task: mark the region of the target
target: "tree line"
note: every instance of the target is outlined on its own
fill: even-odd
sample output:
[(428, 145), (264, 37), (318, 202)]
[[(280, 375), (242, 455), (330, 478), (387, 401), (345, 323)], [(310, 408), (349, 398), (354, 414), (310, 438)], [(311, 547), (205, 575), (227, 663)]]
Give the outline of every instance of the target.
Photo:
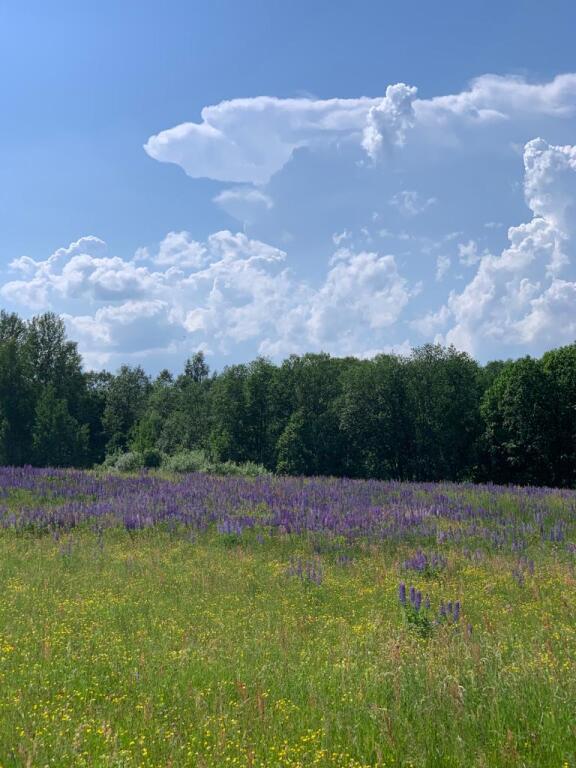
[(176, 377), (166, 369), (153, 379), (139, 366), (122, 366), (116, 373), (85, 371), (75, 343), (67, 339), (63, 320), (49, 312), (26, 321), (2, 310), (0, 314), (0, 464), (91, 467), (128, 452), (140, 456), (146, 466), (157, 466), (162, 458), (198, 450), (215, 462), (256, 463), (270, 471), (287, 474), (430, 481), (464, 480), (571, 487), (576, 486), (576, 344), (549, 351), (539, 359), (528, 357), (482, 365), (456, 348), (427, 345), (414, 349), (408, 358), (384, 353), (371, 359), (335, 358), (323, 353), (292, 356), (277, 365), (262, 357), (212, 374), (201, 352), (194, 354)]

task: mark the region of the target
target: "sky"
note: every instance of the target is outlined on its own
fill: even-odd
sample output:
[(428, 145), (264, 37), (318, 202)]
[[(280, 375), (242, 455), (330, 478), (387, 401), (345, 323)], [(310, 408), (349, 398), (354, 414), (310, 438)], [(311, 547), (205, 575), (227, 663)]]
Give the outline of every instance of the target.
[(265, 355), (273, 360), (310, 351), (367, 357), (383, 352), (405, 353), (427, 342), (453, 344), (481, 361), (538, 354), (576, 339), (576, 9), (571, 0), (484, 2), (385, 2), (381, 0), (190, 0), (81, 2), (0, 2), (0, 306), (26, 317), (49, 310), (61, 314), (88, 367), (115, 369), (122, 363), (139, 364), (153, 373), (165, 367), (178, 372), (191, 354), (203, 349), (213, 369)]

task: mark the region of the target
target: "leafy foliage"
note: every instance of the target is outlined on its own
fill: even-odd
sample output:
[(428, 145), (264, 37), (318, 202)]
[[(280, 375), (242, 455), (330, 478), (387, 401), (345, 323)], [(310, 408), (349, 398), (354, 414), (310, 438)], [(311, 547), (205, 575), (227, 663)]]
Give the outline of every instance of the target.
[(86, 461), (88, 450), (88, 425), (80, 425), (70, 414), (67, 402), (64, 398), (58, 398), (54, 387), (50, 384), (43, 391), (37, 402), (32, 437), (32, 450), (34, 463), (39, 466), (48, 466), (63, 467), (83, 465)]
[(176, 472), (200, 471), (257, 475), (266, 472), (307, 476), (322, 475), (405, 480), (473, 480), (572, 487), (576, 484), (576, 343), (547, 353), (539, 360), (527, 357), (514, 361), (494, 361), (482, 366), (456, 348), (427, 345), (413, 350), (411, 356), (379, 355), (368, 361), (322, 354), (293, 355), (278, 366), (263, 358), (212, 374), (202, 352), (194, 353), (177, 377), (164, 369), (153, 379), (139, 366), (122, 366), (117, 373), (83, 372), (76, 344), (67, 339), (62, 320), (50, 312), (27, 321), (3, 311), (0, 315), (0, 463), (14, 466), (29, 463), (68, 466), (116, 465), (123, 454), (131, 454), (119, 464), (166, 468)]
[(135, 472), (144, 468), (144, 458), (142, 454), (137, 452), (126, 452), (118, 456), (114, 464), (114, 468), (122, 472)]

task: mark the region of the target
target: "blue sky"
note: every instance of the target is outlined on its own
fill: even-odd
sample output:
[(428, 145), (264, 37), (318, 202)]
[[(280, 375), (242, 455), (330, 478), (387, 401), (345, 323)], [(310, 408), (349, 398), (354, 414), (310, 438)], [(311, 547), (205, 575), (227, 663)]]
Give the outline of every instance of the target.
[(178, 368), (195, 349), (205, 349), (215, 367), (265, 354), (277, 359), (293, 352), (316, 351), (367, 356), (436, 340), (466, 349), (481, 360), (535, 353), (576, 338), (575, 198), (576, 192), (576, 57), (573, 52), (576, 7), (572, 2), (442, 3), (232, 1), (154, 3), (144, 0), (120, 3), (0, 3), (0, 81), (4, 119), (0, 124), (0, 303), (27, 316), (48, 309), (62, 313), (89, 366), (114, 368), (121, 362), (142, 363), (147, 369)]

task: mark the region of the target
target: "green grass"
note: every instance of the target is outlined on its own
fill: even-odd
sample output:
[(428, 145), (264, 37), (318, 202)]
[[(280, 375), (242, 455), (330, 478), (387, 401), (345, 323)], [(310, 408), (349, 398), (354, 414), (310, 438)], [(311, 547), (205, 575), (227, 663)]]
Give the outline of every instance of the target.
[[(505, 766), (576, 767), (576, 581), (573, 558), (550, 547), (536, 553), (536, 570), (521, 587), (510, 574), (517, 557), (489, 553), (479, 563), (466, 558), (459, 548), (443, 547), (449, 566), (434, 578), (401, 574), (400, 563), (413, 549), (391, 545), (355, 545), (351, 564), (339, 565), (335, 546), (313, 556), (312, 539), (248, 534), (238, 541), (212, 532), (194, 538), (153, 529), (132, 534), (108, 529), (102, 539), (86, 529), (59, 538), (0, 531), (0, 766), (224, 767), (399, 766), (483, 767)], [(463, 615), (459, 627), (439, 627), (430, 638), (420, 638), (406, 623), (396, 595), (401, 578), (428, 592), (434, 605), (442, 599), (462, 599)], [(325, 576), (320, 586), (286, 575), (291, 558), (318, 556)]]

